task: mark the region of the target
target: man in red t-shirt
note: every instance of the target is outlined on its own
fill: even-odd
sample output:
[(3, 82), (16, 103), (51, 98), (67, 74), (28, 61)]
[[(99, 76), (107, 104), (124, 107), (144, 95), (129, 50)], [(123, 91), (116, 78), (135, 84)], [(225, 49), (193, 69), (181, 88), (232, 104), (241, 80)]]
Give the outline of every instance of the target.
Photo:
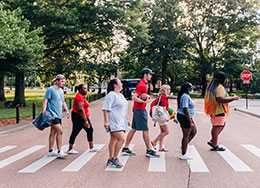
[(156, 152), (151, 149), (149, 134), (148, 123), (148, 117), (146, 109), (146, 105), (150, 100), (150, 98), (147, 98), (147, 100), (142, 100), (142, 99), (138, 97), (143, 94), (147, 94), (147, 82), (151, 80), (153, 72), (148, 68), (144, 68), (141, 72), (142, 77), (141, 81), (137, 84), (135, 93), (132, 98), (134, 102), (133, 111), (132, 130), (128, 133), (126, 141), (125, 146), (122, 150), (123, 153), (130, 155), (136, 155), (128, 148), (133, 137), (136, 131), (142, 131), (143, 133), (143, 138), (147, 149), (146, 152), (146, 156), (151, 157), (159, 157), (159, 156)]

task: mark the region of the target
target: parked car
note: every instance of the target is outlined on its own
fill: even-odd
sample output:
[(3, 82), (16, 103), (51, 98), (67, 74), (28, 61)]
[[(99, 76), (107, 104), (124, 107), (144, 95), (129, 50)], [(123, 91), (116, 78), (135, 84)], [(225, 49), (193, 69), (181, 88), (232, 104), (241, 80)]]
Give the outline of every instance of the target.
[(123, 94), (127, 100), (128, 99), (131, 100), (133, 92), (134, 94), (136, 87), (136, 86), (140, 81), (142, 79), (138, 79), (138, 78), (136, 79), (122, 79), (121, 81), (123, 85)]

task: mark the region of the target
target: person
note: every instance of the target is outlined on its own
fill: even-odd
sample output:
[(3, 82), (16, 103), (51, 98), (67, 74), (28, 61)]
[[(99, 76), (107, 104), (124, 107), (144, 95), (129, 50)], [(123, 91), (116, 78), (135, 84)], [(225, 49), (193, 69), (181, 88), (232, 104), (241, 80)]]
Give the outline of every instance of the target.
[(120, 92), (122, 89), (122, 85), (121, 81), (117, 78), (114, 78), (109, 82), (107, 90), (107, 95), (106, 95), (102, 109), (104, 114), (104, 127), (108, 133), (109, 131), (110, 133), (110, 140), (108, 148), (109, 148), (109, 158), (107, 162), (107, 166), (111, 165), (117, 168), (121, 168), (124, 166), (119, 162), (118, 157), (118, 155), (125, 140), (125, 131), (127, 130), (127, 126), (130, 126), (130, 122), (128, 117), (127, 115), (128, 103), (124, 97)]
[(218, 146), (218, 139), (219, 135), (223, 130), (225, 126), (226, 123), (225, 118), (229, 113), (229, 108), (228, 103), (239, 99), (238, 96), (228, 97), (228, 96), (225, 90), (226, 78), (226, 77), (225, 73), (220, 71), (220, 72), (215, 73), (213, 79), (210, 83), (207, 88), (205, 97), (204, 102), (204, 110), (206, 114), (210, 116), (212, 125), (211, 134), (211, 140), (207, 143), (212, 147), (211, 150), (216, 151), (225, 151), (225, 148), (221, 147)]
[[(65, 154), (62, 150), (61, 151), (63, 130), (61, 124), (63, 123), (61, 122), (62, 116), (62, 106), (63, 106), (66, 112), (67, 116), (68, 119), (70, 116), (64, 97), (64, 92), (62, 89), (64, 86), (65, 82), (65, 78), (62, 74), (58, 74), (54, 80), (55, 84), (55, 85), (48, 88), (45, 95), (42, 110), (43, 108), (43, 113), (46, 111), (50, 112), (53, 118), (49, 138), (49, 147), (48, 156), (56, 156), (59, 158), (63, 158), (68, 154)], [(53, 150), (54, 142), (56, 137), (56, 141), (58, 153)]]
[(187, 82), (186, 82), (181, 85), (181, 88), (178, 94), (177, 100), (178, 108), (177, 118), (180, 124), (183, 134), (182, 140), (181, 142), (181, 146), (182, 147), (177, 150), (181, 153), (180, 158), (180, 159), (185, 160), (189, 160), (193, 159), (193, 156), (188, 155), (187, 149), (189, 144), (194, 137), (196, 135), (197, 131), (195, 124), (193, 120), (194, 112), (194, 103), (190, 97), (189, 94), (193, 92), (193, 87), (191, 83)]
[(148, 125), (148, 118), (146, 109), (146, 105), (150, 100), (149, 96), (145, 101), (140, 98), (142, 94), (147, 94), (147, 82), (150, 81), (153, 73), (149, 68), (143, 68), (141, 72), (142, 77), (141, 81), (137, 84), (135, 93), (132, 98), (134, 102), (133, 109), (132, 129), (129, 131), (124, 148), (122, 149), (122, 153), (130, 155), (135, 155), (135, 153), (130, 150), (129, 147), (130, 144), (136, 131), (142, 131), (143, 133), (143, 139), (145, 143), (146, 147), (146, 156), (149, 157), (157, 157), (161, 156), (159, 155), (154, 151), (151, 148)]
[(89, 118), (89, 105), (88, 101), (84, 97), (87, 93), (87, 88), (84, 84), (80, 84), (80, 85), (75, 87), (75, 92), (79, 91), (78, 92), (73, 101), (72, 117), (72, 121), (73, 125), (72, 132), (70, 136), (69, 143), (69, 148), (67, 153), (70, 154), (78, 154), (78, 151), (77, 151), (73, 149), (73, 145), (77, 136), (82, 129), (84, 129), (87, 134), (87, 138), (89, 143), (89, 150), (90, 152), (94, 152), (98, 151), (94, 148), (93, 139), (93, 128), (91, 122)]
[[(168, 135), (169, 134), (168, 121), (164, 121), (166, 122), (159, 122), (160, 128), (160, 133), (151, 143), (155, 150), (157, 149), (156, 146), (156, 145), (159, 140), (159, 150), (157, 151), (167, 152), (169, 151), (165, 148), (164, 147), (164, 137)], [(158, 97), (151, 103), (150, 110), (150, 116), (152, 113), (152, 107), (157, 105), (159, 98), (160, 100), (160, 104), (158, 105), (166, 107), (167, 113), (168, 111), (168, 107), (169, 107), (167, 95), (171, 94), (170, 93), (170, 86), (165, 84), (166, 85), (162, 85), (159, 91), (159, 97)]]

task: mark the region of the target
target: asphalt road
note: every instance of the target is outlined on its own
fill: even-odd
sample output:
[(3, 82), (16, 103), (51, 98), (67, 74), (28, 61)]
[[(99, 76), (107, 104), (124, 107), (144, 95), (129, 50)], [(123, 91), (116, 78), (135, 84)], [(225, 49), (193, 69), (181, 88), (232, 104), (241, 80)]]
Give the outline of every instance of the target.
[[(145, 148), (141, 132), (137, 132), (132, 142), (132, 146), (137, 155), (129, 157), (120, 156), (125, 165), (121, 171), (106, 168), (106, 163), (108, 156), (108, 150), (109, 134), (104, 131), (103, 124), (103, 114), (101, 110), (103, 99), (90, 104), (90, 118), (94, 127), (94, 141), (100, 149), (98, 153), (92, 153), (88, 152), (88, 145), (86, 142), (86, 135), (84, 131), (81, 132), (75, 142), (75, 149), (80, 153), (77, 155), (71, 155), (63, 159), (59, 159), (47, 157), (49, 129), (43, 131), (39, 131), (31, 125), (11, 126), (0, 128), (0, 187), (23, 188), (35, 187), (39, 188), (43, 187), (57, 188), (98, 187), (129, 187), (165, 187), (188, 188), (213, 188), (217, 187), (226, 188), (234, 187), (239, 188), (253, 188), (260, 187), (260, 119), (234, 110), (235, 105), (233, 105), (227, 120), (227, 125), (220, 137), (220, 142), (227, 150), (221, 153), (210, 151), (210, 147), (206, 144), (210, 137), (210, 133), (211, 127), (209, 118), (203, 112), (203, 99), (194, 99), (195, 103), (195, 115), (194, 119), (198, 132), (194, 139), (189, 147), (189, 151), (194, 156), (193, 160), (189, 162), (180, 160), (177, 149), (180, 145), (182, 135), (180, 126), (171, 121), (170, 124), (170, 133), (165, 140), (165, 147), (170, 151), (167, 153), (162, 153), (159, 159), (149, 158), (145, 157)], [(63, 119), (63, 125), (64, 129), (63, 144), (67, 145), (71, 129), (71, 120)], [(153, 127), (152, 119), (149, 119), (150, 131), (150, 136), (153, 140), (159, 132), (159, 127)], [(170, 99), (170, 106), (176, 109), (176, 99)], [(129, 113), (131, 118), (132, 112), (132, 101), (129, 101)], [(63, 150), (66, 151), (66, 145)]]

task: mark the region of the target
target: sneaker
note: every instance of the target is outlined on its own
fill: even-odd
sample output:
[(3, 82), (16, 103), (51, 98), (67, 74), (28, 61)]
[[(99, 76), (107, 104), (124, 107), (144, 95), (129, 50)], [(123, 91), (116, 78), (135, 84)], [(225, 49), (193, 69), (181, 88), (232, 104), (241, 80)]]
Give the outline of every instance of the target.
[(71, 154), (74, 155), (78, 154), (78, 151), (77, 151), (73, 149), (72, 149), (68, 151), (67, 154)]
[(97, 152), (98, 150), (94, 148), (90, 149), (89, 148), (89, 152)]
[(180, 153), (182, 153), (182, 148), (181, 147), (176, 150)]
[(146, 155), (148, 157), (159, 157), (161, 156), (154, 151), (152, 150), (147, 150)]
[(193, 156), (189, 156), (186, 152), (186, 154), (182, 155), (184, 154), (181, 154), (180, 159), (183, 160), (192, 160), (193, 158)]
[(112, 165), (112, 163), (110, 159), (109, 158), (106, 164), (106, 166)]
[(119, 165), (123, 165), (119, 160), (117, 157), (116, 159), (114, 159)]
[(123, 148), (122, 151), (123, 155), (130, 155), (128, 156), (137, 155), (128, 148)]
[(109, 161), (108, 159), (107, 166), (109, 165), (112, 166), (116, 168), (121, 168), (124, 166), (118, 162), (120, 161), (114, 159), (110, 159)]
[(59, 153), (58, 151), (57, 158), (63, 158), (67, 156), (68, 155), (61, 150)]
[(50, 152), (48, 152), (47, 156), (57, 156), (57, 152), (53, 150)]

